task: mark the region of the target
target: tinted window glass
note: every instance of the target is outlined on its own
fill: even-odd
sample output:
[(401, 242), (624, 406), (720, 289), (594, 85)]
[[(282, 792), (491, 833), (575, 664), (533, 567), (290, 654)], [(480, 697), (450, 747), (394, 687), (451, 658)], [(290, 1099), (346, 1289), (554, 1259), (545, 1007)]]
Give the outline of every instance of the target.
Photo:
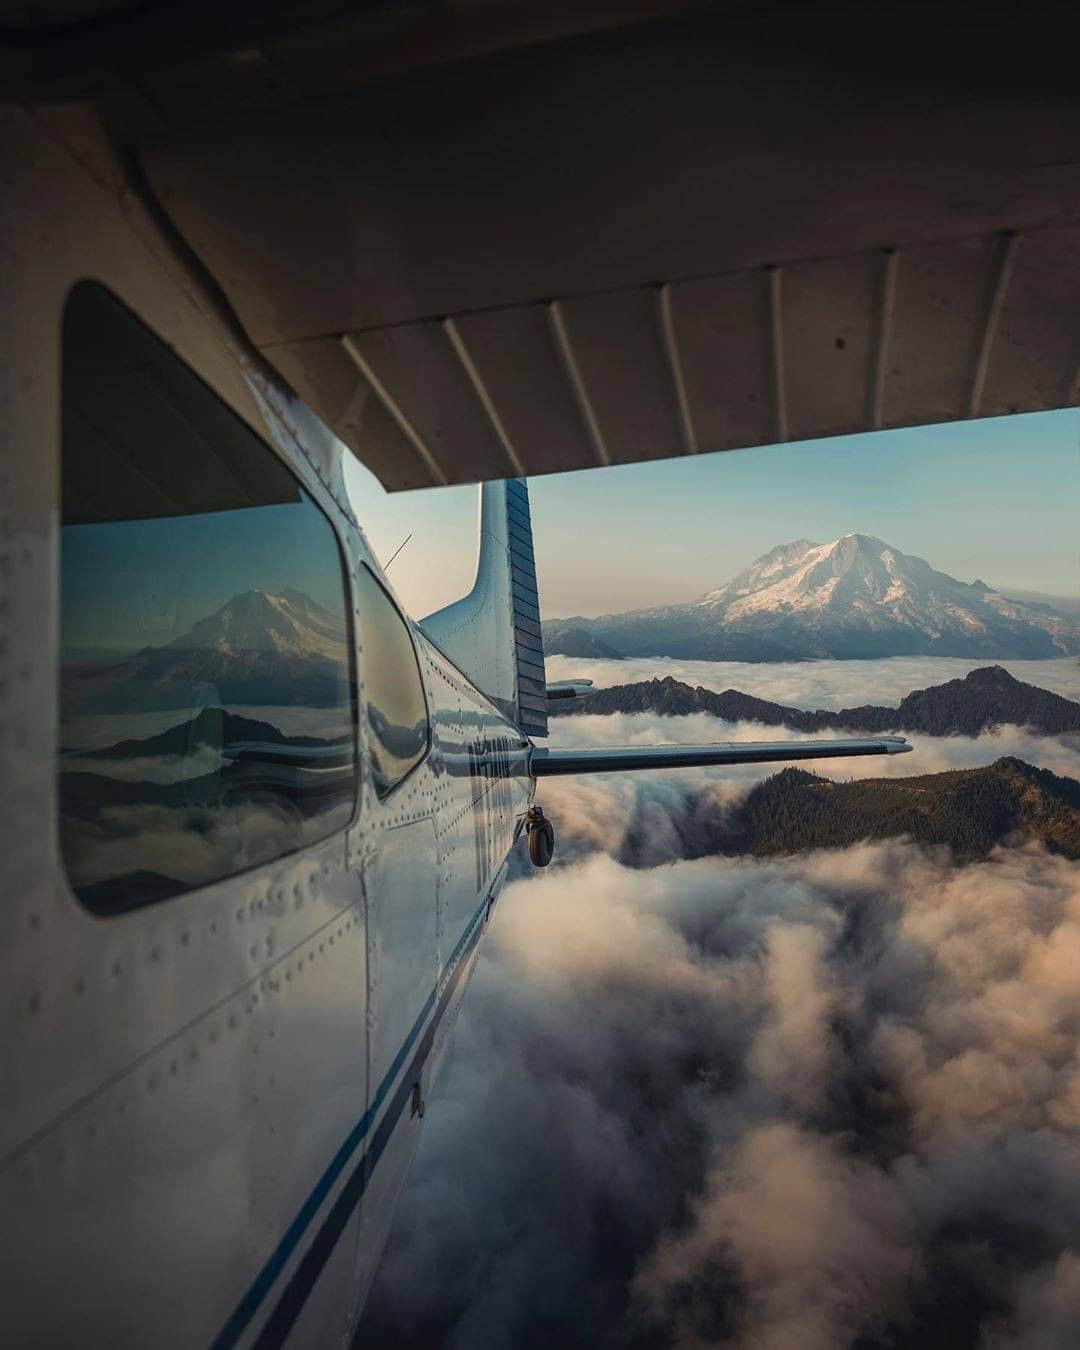
[(108, 913), (171, 896), (298, 849), (346, 825), (355, 799), (354, 703), (346, 602), (339, 548), (329, 522), (280, 461), (165, 345), (101, 287), (84, 282), (71, 293), (64, 320), (62, 433), (60, 843), (74, 891), (94, 910)]
[(417, 658), (407, 626), (389, 597), (366, 567), (359, 569), (357, 592), (363, 684), (371, 746), (373, 779), (379, 797), (387, 795), (425, 755), (429, 740), (427, 708)]

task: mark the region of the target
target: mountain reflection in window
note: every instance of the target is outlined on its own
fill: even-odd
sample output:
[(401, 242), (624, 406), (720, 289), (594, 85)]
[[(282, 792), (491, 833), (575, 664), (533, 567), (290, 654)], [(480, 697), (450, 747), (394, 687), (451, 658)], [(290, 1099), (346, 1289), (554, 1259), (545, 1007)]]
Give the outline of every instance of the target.
[(402, 616), (372, 574), (362, 566), (357, 577), (357, 610), (359, 618), (360, 657), (369, 733), (372, 781), (380, 798), (386, 796), (425, 755), (429, 741), (428, 715), (420, 671), (412, 641)]
[(97, 913), (114, 913), (181, 893), (287, 854), (346, 826), (355, 798), (354, 703), (349, 631), (339, 548), (330, 523), (281, 462), (186, 366), (103, 288), (84, 282), (73, 291), (65, 311), (62, 427), (60, 845), (69, 879), (78, 896)]

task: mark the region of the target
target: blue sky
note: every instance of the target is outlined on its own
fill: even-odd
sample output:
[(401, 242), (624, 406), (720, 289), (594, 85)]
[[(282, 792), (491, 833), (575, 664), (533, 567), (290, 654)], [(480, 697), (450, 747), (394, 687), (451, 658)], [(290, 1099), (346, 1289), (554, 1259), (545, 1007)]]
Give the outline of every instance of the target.
[[(776, 544), (803, 537), (823, 542), (851, 531), (873, 534), (963, 580), (1075, 597), (1080, 588), (1080, 410), (1067, 410), (805, 442), (531, 479), (530, 488), (542, 607), (545, 616), (588, 615), (692, 598), (723, 581)], [(384, 561), (411, 530), (414, 537), (394, 563), (389, 575), (409, 611), (419, 617), (467, 590), (475, 560), (475, 487), (386, 495), (367, 471), (355, 468), (349, 486), (369, 541)]]
[(276, 592), (291, 588), (303, 591), (320, 604), (340, 614), (343, 594), (340, 558), (331, 526), (307, 497), (302, 502), (196, 515), (64, 527), (62, 538), (62, 622), (64, 646), (71, 648), (96, 647), (128, 649), (169, 642), (237, 595), (253, 588)]

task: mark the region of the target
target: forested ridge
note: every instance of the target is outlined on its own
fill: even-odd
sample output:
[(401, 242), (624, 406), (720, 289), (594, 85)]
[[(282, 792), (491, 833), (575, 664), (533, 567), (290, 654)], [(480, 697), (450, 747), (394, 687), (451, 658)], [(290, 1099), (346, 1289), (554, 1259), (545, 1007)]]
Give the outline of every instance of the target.
[[(1005, 756), (988, 766), (918, 776), (839, 781), (790, 766), (760, 783), (733, 806), (729, 799), (701, 789), (687, 790), (676, 810), (668, 800), (660, 816), (648, 784), (640, 784), (616, 856), (629, 866), (653, 866), (673, 859), (722, 855), (763, 857), (826, 848), (843, 848), (862, 842), (906, 838), (923, 845), (948, 847), (959, 863), (984, 858), (998, 845), (1038, 841), (1050, 851), (1074, 860), (1080, 858), (1080, 782)], [(595, 846), (586, 836), (581, 839), (587, 850)]]
[(985, 767), (922, 776), (837, 782), (797, 768), (788, 768), (753, 789), (737, 814), (729, 838), (720, 842), (722, 851), (760, 855), (795, 852), (810, 848), (843, 847), (865, 840), (904, 836), (922, 843), (948, 845), (959, 858), (983, 857), (997, 844), (1014, 835), (1041, 840), (1051, 851), (1080, 859), (1080, 783), (1009, 757)]

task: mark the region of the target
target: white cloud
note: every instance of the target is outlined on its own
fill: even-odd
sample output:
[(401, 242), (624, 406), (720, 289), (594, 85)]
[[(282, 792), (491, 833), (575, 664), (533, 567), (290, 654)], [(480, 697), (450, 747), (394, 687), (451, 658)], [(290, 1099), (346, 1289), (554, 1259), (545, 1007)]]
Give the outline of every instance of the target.
[(829, 1350), (853, 1342), (861, 1332), (882, 1328), (903, 1309), (904, 1292), (919, 1262), (913, 1218), (902, 1194), (878, 1168), (852, 1154), (842, 1139), (807, 1131), (787, 1121), (773, 1120), (750, 1127), (735, 1147), (711, 1170), (705, 1193), (696, 1203), (691, 1223), (679, 1235), (665, 1235), (643, 1264), (635, 1280), (636, 1294), (666, 1331), (658, 1343), (701, 1346), (698, 1317), (687, 1318), (680, 1304), (685, 1293), (711, 1265), (730, 1265), (746, 1291), (745, 1306), (735, 1313), (725, 1343), (765, 1350)]
[(190, 753), (129, 758), (99, 758), (92, 755), (83, 755), (65, 760), (64, 769), (79, 773), (90, 773), (117, 781), (169, 784), (220, 772), (227, 762), (218, 748), (206, 745), (196, 745)]
[[(987, 659), (900, 657), (877, 660), (819, 660), (799, 662), (755, 663), (696, 661), (662, 658), (631, 658), (623, 660), (594, 660), (551, 655), (545, 659), (548, 681), (582, 678), (593, 679), (598, 687), (636, 682), (668, 676), (721, 693), (731, 687), (759, 698), (808, 709), (837, 709), (868, 704), (894, 706), (909, 692), (965, 676), (969, 671), (995, 663)], [(1020, 680), (1080, 701), (1080, 659), (1072, 657), (1046, 660), (1004, 660), (997, 662)]]
[(248, 802), (233, 806), (193, 807), (135, 804), (104, 806), (90, 819), (74, 814), (61, 820), (61, 836), (64, 859), (69, 876), (78, 887), (146, 871), (196, 887), (304, 846), (342, 827), (351, 809), (341, 803), (318, 815), (306, 817), (285, 802), (278, 804)]
[[(1080, 1304), (1080, 1052), (1080, 866), (1033, 847), (998, 850), (986, 861), (957, 868), (944, 853), (897, 842), (767, 861), (707, 858), (634, 871), (600, 852), (508, 886), (466, 1000), (445, 1078), (432, 1098), (421, 1149), (369, 1310), (366, 1345), (842, 1348), (856, 1343), (935, 1348), (943, 1343), (1057, 1349), (1073, 1343)], [(592, 819), (597, 842), (610, 847), (627, 800), (625, 779), (589, 781), (562, 801)], [(687, 785), (667, 784), (651, 800), (655, 823), (684, 809)]]

